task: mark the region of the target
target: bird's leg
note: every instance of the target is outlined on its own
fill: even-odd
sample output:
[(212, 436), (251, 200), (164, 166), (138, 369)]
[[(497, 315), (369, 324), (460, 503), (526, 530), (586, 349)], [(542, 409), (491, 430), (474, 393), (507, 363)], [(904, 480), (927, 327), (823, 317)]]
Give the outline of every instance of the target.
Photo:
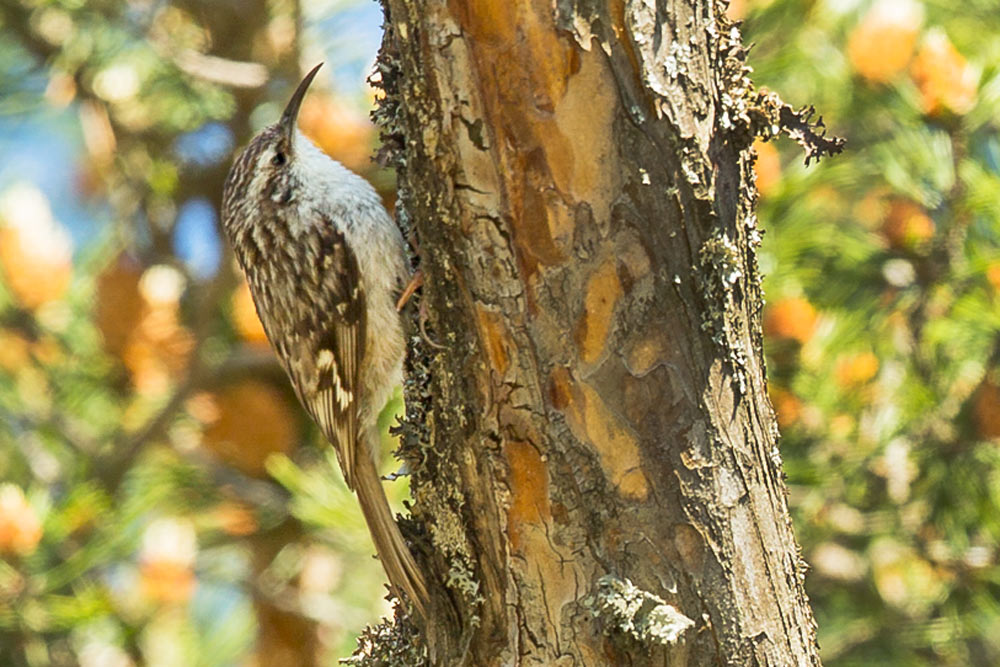
[(426, 302), (421, 300), (418, 313), (418, 324), (419, 330), (425, 342), (434, 348), (439, 349), (445, 349), (448, 347), (435, 341), (426, 333), (425, 325), (428, 318)]
[[(401, 310), (407, 303), (418, 288), (422, 286), (423, 282), (423, 277), (422, 272), (418, 269), (398, 300), (396, 304), (397, 311)], [(437, 349), (445, 349), (445, 346), (437, 342), (430, 338), (425, 329), (426, 322), (428, 318), (426, 302), (421, 298), (418, 313), (418, 325), (420, 334), (426, 343)]]
[(396, 304), (396, 310), (400, 312), (415, 292), (423, 283), (423, 278), (422, 271), (417, 269), (409, 283), (403, 291)]

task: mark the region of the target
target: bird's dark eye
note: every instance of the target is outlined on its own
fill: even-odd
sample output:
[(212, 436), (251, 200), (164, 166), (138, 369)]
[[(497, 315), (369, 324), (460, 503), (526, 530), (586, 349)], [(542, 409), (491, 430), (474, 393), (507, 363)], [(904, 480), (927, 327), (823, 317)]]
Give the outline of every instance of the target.
[(283, 166), (286, 162), (286, 157), (284, 153), (279, 150), (274, 155), (271, 160), (271, 164), (275, 166)]

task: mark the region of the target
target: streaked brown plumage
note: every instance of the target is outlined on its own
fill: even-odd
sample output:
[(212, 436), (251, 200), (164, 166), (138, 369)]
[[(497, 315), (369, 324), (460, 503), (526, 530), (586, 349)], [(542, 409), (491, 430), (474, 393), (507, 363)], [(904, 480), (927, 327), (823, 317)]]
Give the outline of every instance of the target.
[(303, 79), (278, 122), (262, 130), (238, 156), (228, 176), (223, 195), (223, 226), (248, 280), (253, 299), (267, 335), (289, 377), (300, 401), (336, 450), (347, 485), (355, 490), (385, 572), (396, 593), (405, 593), (423, 616), (427, 593), (424, 580), (392, 516), (376, 467), (379, 437), (376, 427), (376, 417), (401, 379), (404, 339), (394, 299), (408, 277), (403, 238), (371, 186), (363, 179), (329, 158), (295, 128), (300, 104), (319, 66)]

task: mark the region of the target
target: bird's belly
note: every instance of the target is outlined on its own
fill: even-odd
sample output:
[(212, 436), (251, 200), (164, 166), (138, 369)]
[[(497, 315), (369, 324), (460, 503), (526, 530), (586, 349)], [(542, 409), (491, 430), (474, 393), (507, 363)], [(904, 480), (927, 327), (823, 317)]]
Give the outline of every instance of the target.
[(371, 406), (373, 413), (370, 417), (375, 418), (389, 399), (394, 388), (402, 382), (402, 364), (405, 352), (405, 342), (399, 317), (393, 303), (381, 301), (369, 302), (365, 353), (361, 368), (363, 376), (362, 383), (370, 395), (366, 404)]

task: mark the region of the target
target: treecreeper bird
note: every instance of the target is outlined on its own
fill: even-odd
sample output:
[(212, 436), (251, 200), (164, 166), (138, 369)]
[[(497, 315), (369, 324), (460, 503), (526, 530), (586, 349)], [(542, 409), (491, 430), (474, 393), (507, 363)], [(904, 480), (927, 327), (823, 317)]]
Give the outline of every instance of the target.
[(346, 483), (356, 494), (393, 592), (405, 594), (423, 617), (427, 595), (425, 582), (393, 518), (376, 466), (380, 439), (376, 425), (377, 416), (401, 379), (405, 340), (394, 299), (409, 277), (403, 237), (369, 183), (326, 155), (297, 129), (299, 107), (321, 64), (310, 71), (293, 94), (279, 121), (261, 130), (236, 159), (226, 180), (223, 196), (223, 226), (248, 281), (253, 300), (266, 333), (303, 406), (335, 448)]

